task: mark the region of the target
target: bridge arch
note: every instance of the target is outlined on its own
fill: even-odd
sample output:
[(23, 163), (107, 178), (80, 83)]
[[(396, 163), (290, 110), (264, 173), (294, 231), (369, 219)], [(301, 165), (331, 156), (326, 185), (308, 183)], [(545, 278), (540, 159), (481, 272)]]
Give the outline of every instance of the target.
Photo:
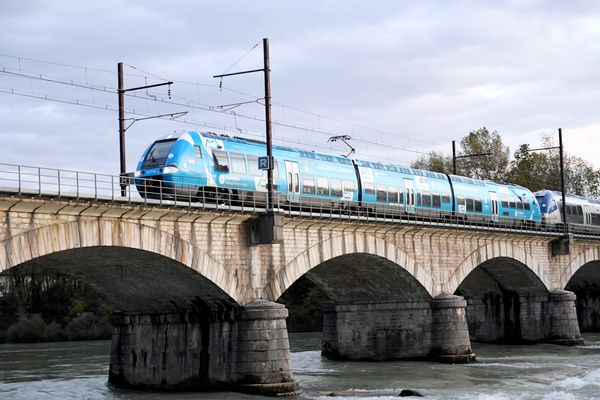
[(564, 288), (568, 285), (571, 280), (583, 266), (589, 263), (598, 262), (600, 263), (600, 247), (598, 248), (592, 248), (582, 251), (573, 257), (563, 272), (561, 276), (561, 282)]
[(285, 265), (273, 281), (275, 286), (272, 290), (274, 300), (280, 297), (296, 280), (318, 267), (332, 265), (339, 261), (353, 262), (353, 264), (362, 263), (381, 267), (381, 273), (397, 270), (397, 278), (413, 280), (411, 291), (418, 292), (420, 296), (431, 296), (434, 291), (434, 283), (429, 269), (421, 265), (405, 251), (396, 245), (382, 238), (373, 235), (365, 236), (363, 240), (356, 240), (354, 236), (340, 235), (315, 244), (298, 255)]
[(588, 249), (581, 252), (574, 256), (569, 264), (563, 272), (561, 279), (566, 290), (574, 292), (576, 296), (576, 309), (581, 332), (600, 332), (600, 249), (595, 249)]
[(453, 272), (444, 288), (444, 292), (449, 293), (454, 293), (465, 279), (476, 269), (483, 264), (491, 261), (495, 259), (504, 259), (516, 261), (524, 266), (540, 280), (544, 284), (546, 288), (550, 288), (550, 277), (539, 261), (535, 258), (533, 254), (515, 243), (491, 243), (479, 247), (466, 257)]
[(544, 340), (548, 335), (548, 323), (551, 319), (549, 301), (551, 294), (549, 288), (548, 281), (540, 262), (529, 252), (515, 243), (508, 242), (503, 244), (490, 244), (477, 248), (462, 262), (451, 277), (448, 286), (449, 292), (463, 296), (467, 302), (466, 314), (469, 331), (472, 341), (514, 343)]
[[(15, 235), (0, 241), (0, 273), (17, 266), (29, 264), (30, 269), (41, 260), (57, 263), (69, 261), (69, 257), (76, 257), (79, 261), (94, 260), (100, 263), (103, 257), (112, 260), (122, 259), (126, 260), (138, 257), (145, 262), (153, 261), (172, 267), (167, 273), (179, 274), (180, 281), (184, 282), (196, 279), (208, 281), (221, 290), (211, 289), (213, 296), (228, 297), (239, 303), (240, 293), (236, 279), (216, 260), (200, 248), (181, 238), (166, 231), (131, 220), (105, 220), (93, 219), (85, 220), (81, 220), (43, 226)], [(145, 273), (150, 272), (139, 269)]]

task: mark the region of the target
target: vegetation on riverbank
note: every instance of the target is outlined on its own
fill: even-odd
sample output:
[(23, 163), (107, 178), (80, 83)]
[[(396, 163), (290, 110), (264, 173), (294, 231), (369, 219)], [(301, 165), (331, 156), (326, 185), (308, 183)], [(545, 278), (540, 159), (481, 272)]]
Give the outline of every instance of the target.
[(322, 331), (322, 321), (321, 306), (326, 302), (330, 301), (326, 294), (307, 278), (303, 276), (294, 283), (281, 297), (278, 302), (283, 304), (287, 307), (289, 314), (287, 321), (287, 327), (289, 332), (313, 332)]
[(15, 267), (9, 274), (1, 275), (0, 318), (0, 342), (36, 342), (107, 339), (111, 338), (112, 328), (109, 319), (113, 311), (113, 306), (89, 286), (73, 278), (50, 269), (31, 268), (27, 271)]

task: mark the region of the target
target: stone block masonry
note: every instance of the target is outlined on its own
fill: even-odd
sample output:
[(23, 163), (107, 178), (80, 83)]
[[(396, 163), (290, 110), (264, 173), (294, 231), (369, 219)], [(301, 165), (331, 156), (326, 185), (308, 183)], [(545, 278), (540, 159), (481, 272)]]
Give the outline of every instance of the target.
[(187, 310), (176, 313), (134, 314), (116, 314), (111, 318), (114, 328), (109, 375), (109, 382), (119, 386), (154, 389), (203, 390), (220, 388), (254, 394), (270, 395), (293, 394), (299, 390), (291, 371), (289, 345), (285, 320), (288, 312), (283, 305), (262, 300), (258, 300), (245, 307), (227, 310)]
[(284, 309), (273, 303), (302, 276), (310, 277), (335, 304), (324, 308), (323, 355), (334, 358), (382, 360), (394, 358), (423, 358), (464, 363), (472, 359), (468, 331), (472, 339), (509, 342), (534, 341), (570, 344), (580, 343), (573, 295), (560, 290), (576, 291), (579, 317), (586, 331), (600, 327), (600, 275), (600, 239), (588, 237), (572, 237), (570, 255), (551, 253), (552, 235), (541, 233), (388, 223), (285, 215), (281, 219), (281, 235), (275, 244), (252, 245), (249, 228), (259, 215), (245, 212), (212, 211), (166, 204), (135, 204), (106, 200), (93, 201), (53, 197), (0, 194), (0, 273), (16, 268), (52, 268), (89, 284), (109, 299), (120, 311), (115, 317), (110, 382), (133, 386), (171, 388), (225, 388), (270, 394), (293, 393), (297, 388), (291, 373)]
[(364, 360), (418, 359), (430, 359), (438, 361), (456, 363), (466, 363), (474, 361), (475, 357), (471, 351), (465, 312), (466, 302), (460, 296), (442, 295), (432, 301), (419, 300), (410, 302), (337, 304), (328, 304), (323, 307), (323, 341), (322, 356), (333, 359)]

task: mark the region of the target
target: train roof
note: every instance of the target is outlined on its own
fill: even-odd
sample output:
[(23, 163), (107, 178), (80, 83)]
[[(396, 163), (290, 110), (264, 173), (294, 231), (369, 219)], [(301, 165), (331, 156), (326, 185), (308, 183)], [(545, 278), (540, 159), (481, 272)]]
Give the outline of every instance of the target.
[[(446, 175), (440, 173), (423, 170), (415, 169), (408, 167), (356, 159), (355, 161), (358, 166), (387, 171), (403, 173), (413, 175), (442, 179), (446, 179)], [(347, 165), (352, 165), (352, 159), (339, 156), (333, 156), (328, 154), (296, 148), (277, 145), (272, 148), (281, 150), (294, 152), (303, 158), (339, 163)], [(239, 143), (265, 145), (265, 141), (244, 138), (213, 133), (211, 132), (202, 133), (204, 136)]]
[[(446, 174), (391, 164), (355, 159), (355, 163), (359, 166), (369, 168), (411, 175), (440, 179), (448, 179)], [(348, 165), (352, 165), (352, 159), (313, 151), (309, 151), (292, 147), (277, 145), (273, 145), (274, 149), (298, 153), (299, 157)], [(206, 137), (237, 143), (244, 144), (265, 146), (267, 142), (260, 140), (252, 139), (209, 132), (195, 132)], [(504, 184), (461, 176), (455, 175), (448, 175), (453, 182), (459, 182), (479, 186), (485, 186), (489, 184), (504, 186), (508, 186), (528, 190), (527, 188), (517, 185), (511, 184)], [(180, 133), (173, 133), (160, 138), (158, 140), (176, 139), (186, 132)]]
[[(600, 205), (600, 199), (596, 199), (588, 198), (582, 196), (566, 194), (565, 197), (566, 200), (576, 204), (584, 204), (589, 203), (593, 204)], [(563, 193), (559, 191), (553, 191), (544, 189), (533, 193), (537, 196), (544, 195), (547, 193), (551, 193), (555, 196), (561, 198)]]

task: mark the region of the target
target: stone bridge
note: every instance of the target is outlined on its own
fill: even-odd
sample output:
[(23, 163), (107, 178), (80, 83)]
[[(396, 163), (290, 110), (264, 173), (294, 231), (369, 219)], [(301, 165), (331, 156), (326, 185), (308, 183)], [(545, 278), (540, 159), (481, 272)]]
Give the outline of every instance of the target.
[(570, 242), (570, 255), (552, 256), (551, 244), (555, 236), (527, 233), (458, 229), (453, 227), (359, 222), (284, 216), (282, 243), (249, 245), (249, 228), (257, 215), (205, 211), (186, 208), (0, 194), (0, 273), (9, 274), (12, 269), (55, 269), (86, 282), (108, 298), (119, 309), (112, 318), (114, 329), (109, 380), (116, 384), (139, 387), (208, 388), (225, 387), (248, 392), (280, 394), (297, 390), (290, 366), (285, 307), (275, 301), (303, 275), (323, 289), (332, 302), (323, 307), (323, 356), (340, 359), (431, 359), (463, 363), (474, 359), (469, 341), (581, 343), (580, 331), (598, 330), (600, 323), (600, 241), (577, 236)]

